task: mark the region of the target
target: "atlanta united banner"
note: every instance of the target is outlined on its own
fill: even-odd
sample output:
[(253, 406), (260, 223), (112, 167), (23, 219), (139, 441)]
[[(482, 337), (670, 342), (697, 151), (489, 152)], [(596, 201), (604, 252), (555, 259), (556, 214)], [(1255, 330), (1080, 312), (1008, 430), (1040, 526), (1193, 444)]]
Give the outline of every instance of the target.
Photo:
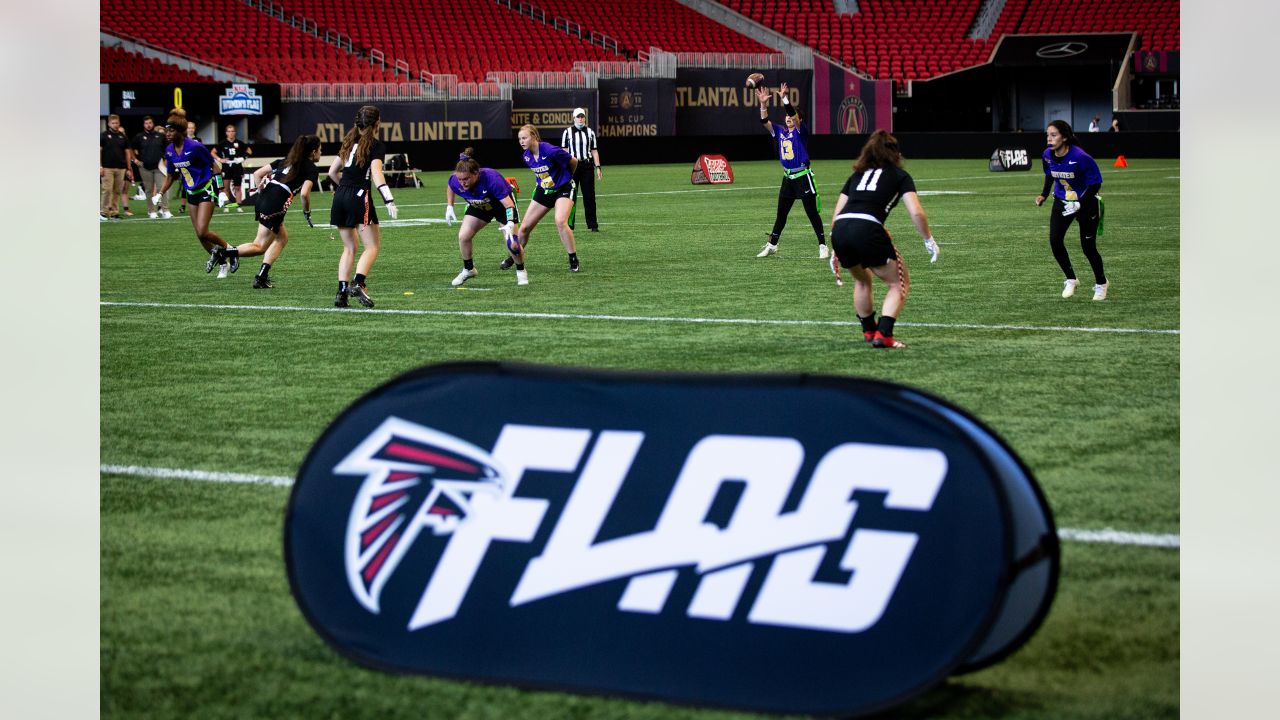
[(892, 81), (867, 80), (814, 56), (814, 116), (811, 131), (820, 134), (868, 134), (878, 129), (892, 130)]
[[(381, 137), (386, 142), (456, 141), (458, 152), (471, 140), (504, 139), (515, 137), (509, 127), (510, 101), (450, 101), (446, 102), (391, 102), (377, 103), (381, 113)], [(354, 125), (355, 113), (364, 103), (286, 103), (281, 106), (280, 133), (283, 142), (290, 143), (300, 134), (317, 134), (326, 143), (339, 142)]]

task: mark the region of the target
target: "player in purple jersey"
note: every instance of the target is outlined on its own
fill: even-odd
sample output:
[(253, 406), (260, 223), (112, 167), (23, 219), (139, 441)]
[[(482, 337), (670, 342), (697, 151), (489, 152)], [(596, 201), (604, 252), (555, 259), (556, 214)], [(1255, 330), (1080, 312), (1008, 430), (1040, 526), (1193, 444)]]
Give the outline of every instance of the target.
[(1078, 221), (1082, 249), (1090, 264), (1095, 280), (1093, 301), (1106, 300), (1109, 284), (1104, 271), (1103, 260), (1097, 248), (1097, 239), (1103, 206), (1098, 194), (1103, 181), (1097, 162), (1080, 147), (1070, 124), (1062, 120), (1053, 120), (1046, 129), (1047, 146), (1041, 158), (1045, 177), (1041, 194), (1034, 201), (1040, 207), (1052, 191), (1053, 201), (1049, 230), (1050, 248), (1066, 278), (1061, 296), (1068, 299), (1074, 295), (1078, 281), (1065, 245), (1065, 235), (1073, 220)]
[(222, 264), (218, 249), (227, 247), (226, 241), (208, 228), (214, 209), (214, 176), (221, 172), (221, 167), (203, 144), (185, 135), (188, 122), (184, 111), (176, 108), (170, 115), (165, 126), (166, 138), (170, 143), (164, 151), (165, 179), (162, 188), (151, 198), (154, 205), (167, 193), (175, 178), (180, 176), (182, 185), (187, 193), (187, 203), (190, 207), (189, 216), (197, 238), (209, 256), (205, 266), (206, 272), (211, 272), (214, 266), (221, 264), (218, 278), (226, 278), (229, 272), (234, 273), (239, 267), (238, 258)]
[(495, 170), (481, 167), (474, 157), (474, 148), (468, 147), (460, 155), (453, 174), (449, 177), (446, 187), (446, 219), (457, 220), (453, 208), (456, 198), (460, 198), (468, 204), (458, 234), (459, 248), (464, 267), (450, 284), (455, 287), (461, 286), (466, 280), (477, 276), (472, 257), (473, 237), (491, 221), (496, 220), (504, 223), (502, 229), (509, 257), (515, 265), (518, 285), (528, 285), (528, 277), (524, 265), (523, 248), (519, 243), (517, 224), (519, 217), (510, 186), (505, 177)]
[[(520, 128), (518, 138), (526, 165), (534, 172), (537, 184), (525, 214), (519, 233), (520, 248), (527, 246), (531, 233), (543, 216), (551, 209), (555, 210), (554, 220), (562, 243), (568, 254), (570, 272), (579, 272), (579, 266), (573, 230), (568, 226), (568, 219), (574, 206), (575, 188), (572, 178), (577, 166), (577, 160), (566, 149), (541, 141), (539, 132), (535, 126), (527, 124)], [(503, 268), (508, 267), (504, 261)]]
[(821, 213), (821, 200), (810, 165), (806, 144), (809, 132), (802, 116), (790, 102), (787, 83), (781, 83), (777, 91), (785, 111), (784, 125), (773, 123), (768, 118), (767, 104), (770, 93), (766, 87), (760, 86), (756, 88), (760, 112), (760, 121), (773, 138), (784, 173), (779, 195), (775, 222), (766, 243), (756, 257), (765, 257), (777, 253), (779, 239), (787, 221), (787, 217), (796, 199), (800, 199), (816, 235), (819, 246), (819, 259), (829, 258), (829, 253)]

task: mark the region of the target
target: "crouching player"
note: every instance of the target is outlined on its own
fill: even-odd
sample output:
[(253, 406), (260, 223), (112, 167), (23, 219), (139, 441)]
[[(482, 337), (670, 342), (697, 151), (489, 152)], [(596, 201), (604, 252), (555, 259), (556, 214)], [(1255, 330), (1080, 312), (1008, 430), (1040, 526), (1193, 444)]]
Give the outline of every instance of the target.
[(528, 278), (524, 263), (523, 247), (518, 242), (518, 213), (508, 181), (500, 172), (489, 168), (482, 168), (474, 158), (474, 149), (468, 146), (460, 156), (454, 172), (447, 181), (446, 200), (446, 220), (457, 221), (454, 209), (455, 198), (460, 197), (468, 203), (458, 234), (459, 251), (463, 262), (463, 268), (451, 283), (455, 287), (461, 286), (466, 280), (477, 276), (473, 260), (473, 239), (488, 223), (496, 219), (505, 223), (502, 228), (509, 256), (515, 266), (518, 285), (528, 285)]
[(299, 194), (303, 202), (303, 214), (311, 228), (310, 192), (318, 183), (319, 170), (316, 164), (321, 156), (321, 141), (317, 135), (302, 135), (295, 142), (286, 157), (261, 168), (254, 172), (255, 181), (263, 189), (255, 197), (256, 218), (259, 224), (254, 241), (225, 249), (215, 249), (215, 254), (231, 258), (263, 255), (263, 263), (253, 282), (253, 289), (267, 289), (273, 287), (268, 273), (288, 242), (288, 234), (284, 224), (285, 217), (295, 194)]

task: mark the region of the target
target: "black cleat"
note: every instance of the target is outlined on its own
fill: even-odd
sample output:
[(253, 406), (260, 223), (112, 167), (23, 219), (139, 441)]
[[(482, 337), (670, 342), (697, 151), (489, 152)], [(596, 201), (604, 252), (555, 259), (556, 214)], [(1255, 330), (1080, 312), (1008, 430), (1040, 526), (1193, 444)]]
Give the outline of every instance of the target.
[(255, 289), (269, 289), (274, 287), (268, 276), (256, 276), (253, 281), (252, 287)]
[(367, 286), (363, 284), (353, 284), (349, 285), (349, 293), (355, 297), (363, 306), (371, 308), (374, 307), (374, 302), (367, 293)]
[(348, 307), (348, 297), (347, 293), (343, 291), (339, 291), (336, 295), (334, 303), (335, 307), (343, 308)]
[(499, 270), (507, 270), (513, 267), (515, 263), (515, 259), (509, 256), (500, 263)]
[(235, 273), (238, 269), (240, 265), (239, 256), (235, 255), (227, 258), (229, 263), (229, 269), (230, 273)]
[(571, 258), (569, 261), (569, 267), (571, 272), (575, 273), (579, 272), (580, 265), (577, 258)]
[(210, 273), (213, 269), (215, 267), (222, 264), (223, 259), (222, 250), (220, 247), (215, 247), (213, 251), (210, 252), (209, 258), (206, 263), (206, 273)]

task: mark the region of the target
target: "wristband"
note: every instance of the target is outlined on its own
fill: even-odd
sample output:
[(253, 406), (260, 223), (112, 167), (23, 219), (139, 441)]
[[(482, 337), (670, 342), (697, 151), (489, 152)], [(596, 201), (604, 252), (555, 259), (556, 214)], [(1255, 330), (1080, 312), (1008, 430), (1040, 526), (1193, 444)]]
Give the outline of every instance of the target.
[(506, 217), (508, 222), (514, 222), (518, 221), (518, 213), (515, 207), (506, 207)]
[(383, 199), (385, 204), (389, 204), (395, 201), (390, 190), (386, 184), (380, 184), (378, 189)]
[(219, 174), (214, 176), (215, 188), (221, 190), (223, 186), (223, 178), (221, 174)]

